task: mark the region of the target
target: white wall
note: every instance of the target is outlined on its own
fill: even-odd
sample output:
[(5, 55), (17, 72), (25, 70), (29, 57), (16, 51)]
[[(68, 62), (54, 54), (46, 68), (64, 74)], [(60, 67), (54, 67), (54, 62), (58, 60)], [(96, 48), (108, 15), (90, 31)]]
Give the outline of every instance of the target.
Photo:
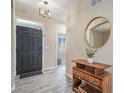
[(15, 72), (16, 68), (16, 34), (15, 30), (16, 32), (15, 27), (15, 2), (14, 4), (15, 0), (13, 0), (13, 4), (11, 5), (13, 5), (11, 9), (12, 11), (12, 17), (11, 15), (12, 19), (12, 24), (11, 37), (11, 90), (14, 90), (15, 86), (15, 84), (14, 80), (16, 75), (16, 70)]
[[(68, 16), (66, 25), (67, 29), (67, 43), (66, 60), (66, 73), (71, 74), (72, 74), (72, 69), (73, 63), (70, 61), (79, 58), (86, 59), (86, 54), (85, 49), (87, 46), (85, 39), (84, 40), (85, 31), (87, 24), (94, 18), (98, 16), (102, 16), (107, 18), (110, 22), (112, 28), (112, 23), (113, 18), (112, 11), (112, 0), (105, 0), (101, 3), (94, 7), (91, 7), (91, 0), (78, 0), (76, 5), (72, 7), (72, 9), (70, 11)], [(103, 47), (99, 48), (97, 53), (96, 54), (94, 59), (96, 62), (110, 64), (112, 65), (113, 63), (113, 43), (112, 32), (108, 41)], [(107, 70), (111, 73), (113, 72), (111, 67), (111, 69), (109, 69)]]

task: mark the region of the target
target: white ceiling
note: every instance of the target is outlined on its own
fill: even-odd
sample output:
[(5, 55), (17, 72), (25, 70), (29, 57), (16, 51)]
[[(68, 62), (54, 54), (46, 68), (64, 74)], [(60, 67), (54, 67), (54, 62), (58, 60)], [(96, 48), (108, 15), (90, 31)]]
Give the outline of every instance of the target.
[[(50, 10), (52, 14), (53, 15), (57, 17), (60, 17), (61, 22), (63, 19), (64, 21), (67, 15), (67, 13), (69, 9), (76, 1), (77, 0), (46, 0), (48, 1)], [(21, 4), (24, 4), (30, 6), (34, 8), (38, 8), (37, 9), (42, 6), (42, 5), (41, 1), (43, 0), (17, 0), (15, 1)], [(22, 5), (16, 7), (20, 8), (24, 8), (20, 6)]]

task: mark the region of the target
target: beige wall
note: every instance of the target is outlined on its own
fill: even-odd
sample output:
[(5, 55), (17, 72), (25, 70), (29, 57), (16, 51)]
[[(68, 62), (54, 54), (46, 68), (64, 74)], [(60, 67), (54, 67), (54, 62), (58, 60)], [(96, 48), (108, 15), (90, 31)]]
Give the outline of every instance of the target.
[[(112, 4), (113, 3), (112, 0), (105, 0), (101, 3), (94, 7), (91, 7), (91, 0), (78, 0), (76, 5), (72, 7), (72, 8), (69, 13), (67, 20), (66, 26), (67, 28), (67, 40), (66, 63), (66, 73), (71, 74), (72, 74), (72, 67), (73, 63), (70, 61), (72, 60), (80, 58), (87, 59), (85, 49), (87, 46), (86, 42), (84, 38), (84, 34), (87, 24), (94, 18), (98, 16), (102, 16), (107, 18), (110, 22), (112, 27), (112, 23), (113, 18), (112, 11), (113, 11)], [(108, 41), (103, 47), (99, 48), (97, 53), (96, 54), (94, 59), (96, 62), (110, 64), (112, 65), (113, 63), (113, 43), (112, 32), (111, 35)], [(110, 71), (108, 72), (112, 73), (112, 68), (107, 70)]]
[(57, 49), (56, 44), (56, 32), (58, 29), (60, 24), (55, 22), (46, 22), (45, 25), (45, 34), (46, 36), (44, 38), (44, 68), (46, 69), (50, 67), (51, 68), (52, 66), (52, 68), (57, 66), (57, 62), (55, 61), (57, 61), (57, 57), (56, 50)]

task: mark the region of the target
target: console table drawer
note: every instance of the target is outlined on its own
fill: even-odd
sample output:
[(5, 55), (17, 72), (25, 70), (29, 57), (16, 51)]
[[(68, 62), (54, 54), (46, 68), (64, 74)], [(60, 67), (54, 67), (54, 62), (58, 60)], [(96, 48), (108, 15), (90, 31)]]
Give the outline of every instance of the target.
[(75, 75), (80, 77), (81, 73), (81, 72), (75, 69), (73, 69), (73, 72)]
[(98, 79), (94, 77), (90, 76), (89, 78), (89, 82), (101, 88), (101, 80)]
[(88, 81), (89, 77), (89, 75), (85, 74), (87, 73), (81, 72), (80, 75), (81, 78), (87, 81)]

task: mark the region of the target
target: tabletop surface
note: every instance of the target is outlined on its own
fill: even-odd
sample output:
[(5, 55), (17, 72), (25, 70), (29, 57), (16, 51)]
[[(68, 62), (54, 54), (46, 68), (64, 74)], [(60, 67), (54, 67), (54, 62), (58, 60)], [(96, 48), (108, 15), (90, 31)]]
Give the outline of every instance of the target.
[(73, 60), (71, 61), (79, 64), (86, 65), (87, 65), (87, 66), (99, 69), (103, 69), (103, 70), (108, 68), (113, 66), (111, 65), (100, 63), (92, 62), (94, 63), (89, 63), (85, 60), (81, 59), (76, 59), (78, 60)]

